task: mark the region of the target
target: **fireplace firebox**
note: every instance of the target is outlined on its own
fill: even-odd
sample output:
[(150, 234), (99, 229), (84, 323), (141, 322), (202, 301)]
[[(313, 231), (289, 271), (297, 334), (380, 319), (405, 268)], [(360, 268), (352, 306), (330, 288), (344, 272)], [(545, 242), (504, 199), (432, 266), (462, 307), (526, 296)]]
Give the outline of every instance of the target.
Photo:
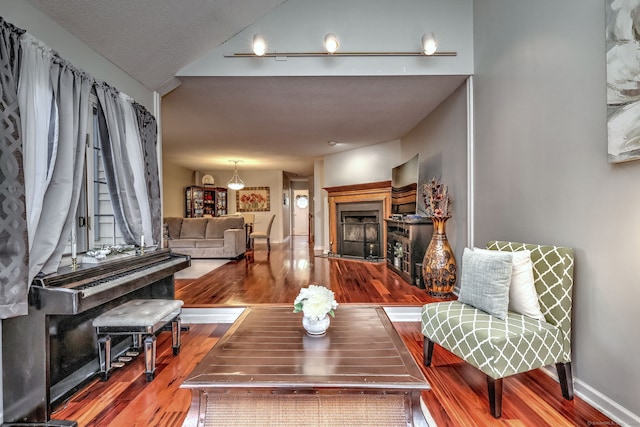
[(339, 226), (337, 236), (337, 255), (344, 257), (348, 257), (364, 259), (375, 259), (384, 258), (384, 253), (381, 240), (382, 232), (381, 224), (383, 217), (383, 207), (382, 202), (360, 202), (358, 203), (341, 203), (337, 205), (337, 217)]

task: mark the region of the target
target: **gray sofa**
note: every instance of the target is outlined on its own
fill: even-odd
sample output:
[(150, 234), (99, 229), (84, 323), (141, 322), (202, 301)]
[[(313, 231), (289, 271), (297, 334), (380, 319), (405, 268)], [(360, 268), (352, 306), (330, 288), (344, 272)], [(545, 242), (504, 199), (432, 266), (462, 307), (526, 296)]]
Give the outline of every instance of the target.
[(193, 258), (240, 258), (246, 251), (246, 235), (243, 216), (227, 216), (223, 217), (189, 218), (171, 217), (164, 218), (167, 246), (175, 253), (189, 255)]

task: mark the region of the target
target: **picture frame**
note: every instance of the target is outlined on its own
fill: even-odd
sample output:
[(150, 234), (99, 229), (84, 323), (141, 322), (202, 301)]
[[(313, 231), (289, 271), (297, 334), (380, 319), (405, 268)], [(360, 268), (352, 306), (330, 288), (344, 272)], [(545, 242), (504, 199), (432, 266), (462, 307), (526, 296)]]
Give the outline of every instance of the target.
[(640, 19), (638, 13), (640, 9), (640, 0), (632, 0), (625, 2), (616, 2), (612, 0), (606, 0), (606, 59), (607, 81), (607, 119), (608, 141), (608, 159), (610, 163), (617, 163), (640, 159), (640, 95), (640, 85), (637, 76), (640, 71), (640, 63), (637, 59), (640, 55), (640, 51), (633, 30), (640, 25)]
[(270, 211), (270, 187), (247, 187), (236, 191), (236, 212), (257, 212)]

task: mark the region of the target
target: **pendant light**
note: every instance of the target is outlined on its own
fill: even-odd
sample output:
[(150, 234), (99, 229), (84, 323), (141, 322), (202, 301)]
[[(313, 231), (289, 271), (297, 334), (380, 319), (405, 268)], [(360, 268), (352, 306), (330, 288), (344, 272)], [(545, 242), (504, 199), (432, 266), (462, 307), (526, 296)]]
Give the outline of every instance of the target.
[(245, 186), (244, 182), (239, 178), (237, 167), (237, 163), (241, 162), (241, 160), (231, 160), (229, 161), (234, 163), (234, 173), (231, 179), (232, 180), (229, 180), (227, 185), (229, 189), (234, 190), (240, 190), (244, 188)]

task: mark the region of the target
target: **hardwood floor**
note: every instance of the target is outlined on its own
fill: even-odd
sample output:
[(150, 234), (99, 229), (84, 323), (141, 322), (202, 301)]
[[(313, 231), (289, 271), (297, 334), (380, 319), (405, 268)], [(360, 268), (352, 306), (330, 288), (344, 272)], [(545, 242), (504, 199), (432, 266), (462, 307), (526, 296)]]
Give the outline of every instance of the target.
[[(270, 257), (262, 247), (256, 249), (255, 262), (233, 261), (198, 279), (176, 279), (176, 297), (184, 300), (187, 307), (240, 306), (259, 304), (291, 304), (300, 289), (311, 283), (323, 284), (333, 290), (339, 303), (372, 303), (384, 305), (419, 306), (432, 300), (424, 290), (408, 285), (382, 263), (343, 260), (309, 256), (309, 246), (298, 237), (292, 245), (273, 245)], [(422, 336), (419, 322), (393, 323), (433, 388), (421, 395), (437, 426), (565, 426), (616, 425), (610, 419), (577, 397), (572, 401), (564, 400), (557, 382), (540, 370), (513, 376), (504, 380), (503, 416), (498, 421), (489, 414), (485, 377), (482, 373), (436, 345), (431, 368), (422, 366)], [(161, 333), (158, 337), (157, 378), (146, 384), (142, 356), (114, 372), (108, 382), (103, 383), (96, 380), (70, 398), (61, 408), (56, 408), (52, 418), (77, 420), (80, 426), (181, 426), (190, 405), (190, 391), (178, 388), (185, 378), (230, 326), (226, 324), (197, 324), (183, 334), (181, 354), (175, 358), (172, 354), (170, 333)]]

